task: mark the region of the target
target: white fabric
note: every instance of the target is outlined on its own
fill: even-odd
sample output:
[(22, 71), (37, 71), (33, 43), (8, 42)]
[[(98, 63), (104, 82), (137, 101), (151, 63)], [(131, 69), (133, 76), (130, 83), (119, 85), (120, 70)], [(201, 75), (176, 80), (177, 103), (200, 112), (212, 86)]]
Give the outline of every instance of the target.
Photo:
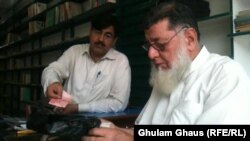
[(199, 54), (192, 63), (189, 71), (185, 75), (184, 79), (177, 87), (169, 97), (161, 95), (159, 95), (153, 90), (150, 98), (137, 119), (135, 124), (250, 124), (250, 82), (249, 78), (238, 63), (227, 57), (221, 56), (214, 54), (210, 54), (204, 46)]
[(42, 74), (42, 84), (45, 92), (48, 85), (57, 82), (62, 82), (65, 80), (64, 84), (64, 88), (67, 92), (73, 96), (73, 100), (77, 103), (79, 103), (79, 108), (78, 106), (80, 112), (103, 112), (120, 111), (125, 109), (128, 103), (130, 93), (131, 71), (127, 57), (123, 54), (113, 49), (110, 50), (99, 62), (95, 63), (91, 58), (89, 54), (89, 44), (82, 44), (73, 46), (63, 53), (63, 55), (56, 61), (52, 63), (46, 68), (44, 70)]

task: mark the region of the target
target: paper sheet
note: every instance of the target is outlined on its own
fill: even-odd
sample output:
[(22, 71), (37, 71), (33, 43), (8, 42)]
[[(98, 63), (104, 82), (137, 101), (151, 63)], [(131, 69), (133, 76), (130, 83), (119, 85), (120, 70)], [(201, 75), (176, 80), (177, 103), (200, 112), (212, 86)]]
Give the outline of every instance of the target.
[(49, 101), (49, 104), (53, 105), (57, 107), (65, 108), (68, 104), (72, 102), (72, 98), (70, 94), (69, 94), (65, 91), (63, 91), (62, 96), (62, 98), (61, 99), (57, 99), (53, 98)]

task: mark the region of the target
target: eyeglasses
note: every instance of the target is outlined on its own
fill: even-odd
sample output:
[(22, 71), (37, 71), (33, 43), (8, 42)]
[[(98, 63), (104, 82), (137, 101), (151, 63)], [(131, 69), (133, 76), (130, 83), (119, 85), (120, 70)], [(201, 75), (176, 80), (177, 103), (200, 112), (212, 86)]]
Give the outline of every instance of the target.
[(152, 47), (157, 50), (160, 51), (164, 51), (166, 46), (166, 44), (168, 44), (174, 37), (178, 35), (178, 33), (180, 33), (183, 29), (190, 28), (188, 27), (190, 26), (186, 25), (184, 26), (176, 32), (173, 36), (169, 38), (163, 43), (159, 43), (155, 42), (151, 44), (148, 42), (142, 45), (142, 48), (146, 50), (147, 51), (149, 51), (149, 48)]

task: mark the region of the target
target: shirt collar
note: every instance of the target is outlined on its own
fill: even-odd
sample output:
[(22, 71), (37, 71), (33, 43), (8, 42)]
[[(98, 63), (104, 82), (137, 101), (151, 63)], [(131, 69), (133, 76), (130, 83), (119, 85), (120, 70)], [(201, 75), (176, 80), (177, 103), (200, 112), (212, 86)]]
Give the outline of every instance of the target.
[[(115, 60), (116, 59), (115, 55), (115, 51), (112, 47), (101, 60), (106, 60), (104, 59), (111, 60)], [(88, 45), (84, 46), (83, 51), (83, 55), (88, 55), (90, 58), (89, 47), (90, 49), (90, 44), (86, 44)]]
[(205, 45), (203, 45), (200, 51), (193, 61), (192, 61), (189, 71), (186, 73), (185, 77), (189, 74), (196, 70), (206, 63), (206, 61), (209, 57), (210, 53), (206, 48)]

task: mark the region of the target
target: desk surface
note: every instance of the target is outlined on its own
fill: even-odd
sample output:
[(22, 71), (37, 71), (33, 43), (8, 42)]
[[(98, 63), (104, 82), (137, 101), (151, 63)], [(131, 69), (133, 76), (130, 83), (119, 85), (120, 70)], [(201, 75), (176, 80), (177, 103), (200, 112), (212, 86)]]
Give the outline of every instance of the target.
[(127, 108), (126, 110), (119, 112), (114, 112), (104, 113), (88, 112), (81, 113), (81, 115), (88, 116), (95, 116), (100, 118), (115, 117), (127, 116), (132, 115), (138, 115), (140, 113), (141, 109), (142, 108), (136, 108), (132, 107), (134, 108)]
[(135, 121), (137, 117), (141, 111), (141, 108), (137, 108), (131, 107), (132, 108), (127, 108), (125, 111), (117, 112), (102, 113), (98, 113), (92, 112), (81, 113), (81, 115), (88, 116), (94, 116), (100, 118), (102, 118), (108, 120), (112, 122), (116, 125), (122, 127), (133, 127)]

